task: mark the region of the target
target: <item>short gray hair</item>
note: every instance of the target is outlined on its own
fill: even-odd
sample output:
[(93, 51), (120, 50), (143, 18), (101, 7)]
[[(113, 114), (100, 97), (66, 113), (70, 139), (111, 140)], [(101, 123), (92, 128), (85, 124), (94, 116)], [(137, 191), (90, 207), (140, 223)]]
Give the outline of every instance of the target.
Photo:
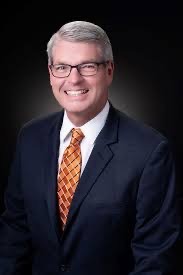
[(55, 32), (52, 36), (47, 45), (48, 63), (51, 64), (52, 62), (52, 50), (54, 45), (56, 41), (63, 40), (71, 42), (81, 42), (96, 43), (100, 47), (102, 55), (103, 61), (109, 61), (107, 60), (113, 61), (113, 56), (112, 47), (109, 39), (105, 31), (100, 27), (99, 26), (89, 22), (83, 21), (75, 21), (64, 24), (56, 33)]

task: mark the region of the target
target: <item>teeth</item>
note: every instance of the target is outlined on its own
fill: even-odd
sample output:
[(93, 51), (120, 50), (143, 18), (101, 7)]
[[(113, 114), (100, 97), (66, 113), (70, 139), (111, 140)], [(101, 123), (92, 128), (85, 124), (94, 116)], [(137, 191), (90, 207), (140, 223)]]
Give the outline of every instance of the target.
[(88, 90), (84, 89), (82, 90), (75, 90), (77, 91), (71, 90), (73, 91), (70, 90), (66, 91), (67, 95), (76, 96), (86, 93)]

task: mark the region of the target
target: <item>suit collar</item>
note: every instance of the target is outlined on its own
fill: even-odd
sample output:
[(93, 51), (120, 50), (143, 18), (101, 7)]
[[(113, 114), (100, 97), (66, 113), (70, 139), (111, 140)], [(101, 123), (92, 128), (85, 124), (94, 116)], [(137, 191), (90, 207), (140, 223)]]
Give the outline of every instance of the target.
[(65, 229), (64, 234), (71, 225), (77, 214), (77, 212), (82, 204), (85, 198), (90, 191), (93, 185), (96, 183), (97, 179), (111, 160), (113, 157), (113, 153), (111, 145), (117, 142), (118, 138), (118, 131), (119, 117), (117, 112), (111, 105), (108, 116), (108, 117), (104, 127), (96, 139), (96, 143), (88, 161), (81, 177), (73, 198), (68, 217)]
[(56, 197), (57, 191), (57, 181), (58, 165), (58, 161), (60, 132), (61, 124), (62, 126), (63, 116), (64, 112), (62, 111), (57, 114), (57, 116), (51, 121), (49, 129), (47, 133), (45, 133), (44, 141), (45, 151), (45, 167), (44, 172), (45, 170), (44, 178), (45, 184), (46, 200), (51, 224), (57, 235), (57, 236), (59, 240), (60, 235), (59, 224), (59, 220), (57, 219), (58, 215), (57, 196)]
[(96, 140), (96, 145), (104, 146), (108, 144), (108, 145), (113, 143), (117, 142), (118, 136), (118, 132), (119, 116), (118, 112), (110, 103), (110, 107), (108, 116), (105, 124), (102, 130), (98, 136)]
[[(117, 111), (110, 105), (109, 113), (105, 124), (102, 130), (97, 137), (95, 145), (82, 175), (80, 181), (73, 198), (67, 221), (63, 236), (67, 232), (67, 228), (69, 228), (85, 198), (90, 191), (93, 185), (96, 183), (97, 179), (111, 160), (113, 157), (113, 153), (111, 145), (117, 142), (118, 138), (118, 132), (119, 116)], [(57, 184), (58, 162), (59, 145), (60, 129), (62, 124), (63, 118), (63, 112), (62, 110), (52, 122), (49, 132), (45, 136), (45, 144), (46, 148), (45, 161), (45, 172), (46, 194), (46, 199), (51, 222), (54, 229), (59, 239), (60, 234), (59, 221), (58, 217), (57, 194)], [(93, 171), (91, 174), (91, 170)]]

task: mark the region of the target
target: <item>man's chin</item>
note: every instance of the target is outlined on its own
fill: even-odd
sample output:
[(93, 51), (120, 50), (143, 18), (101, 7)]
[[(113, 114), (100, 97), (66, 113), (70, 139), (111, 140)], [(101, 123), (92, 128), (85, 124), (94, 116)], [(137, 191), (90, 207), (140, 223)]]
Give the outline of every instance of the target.
[(68, 114), (78, 116), (82, 116), (86, 113), (84, 112), (88, 113), (87, 112), (86, 110), (78, 109), (65, 109), (67, 113)]
[(77, 114), (75, 115), (81, 115), (79, 114), (84, 115), (86, 112), (87, 114), (87, 112), (89, 108), (89, 106), (83, 104), (78, 102), (79, 103), (74, 103), (67, 106), (66, 105), (64, 109), (68, 112), (67, 113)]

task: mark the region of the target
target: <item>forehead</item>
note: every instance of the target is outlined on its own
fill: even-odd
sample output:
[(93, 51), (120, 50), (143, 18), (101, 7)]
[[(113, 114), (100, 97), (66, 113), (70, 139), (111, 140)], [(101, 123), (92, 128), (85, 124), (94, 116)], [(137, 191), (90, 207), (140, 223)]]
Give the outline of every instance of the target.
[(52, 52), (53, 63), (64, 63), (68, 64), (73, 65), (88, 61), (100, 61), (101, 59), (101, 50), (98, 44), (94, 43), (78, 42), (71, 42), (63, 40), (59, 41), (57, 41), (53, 47)]

